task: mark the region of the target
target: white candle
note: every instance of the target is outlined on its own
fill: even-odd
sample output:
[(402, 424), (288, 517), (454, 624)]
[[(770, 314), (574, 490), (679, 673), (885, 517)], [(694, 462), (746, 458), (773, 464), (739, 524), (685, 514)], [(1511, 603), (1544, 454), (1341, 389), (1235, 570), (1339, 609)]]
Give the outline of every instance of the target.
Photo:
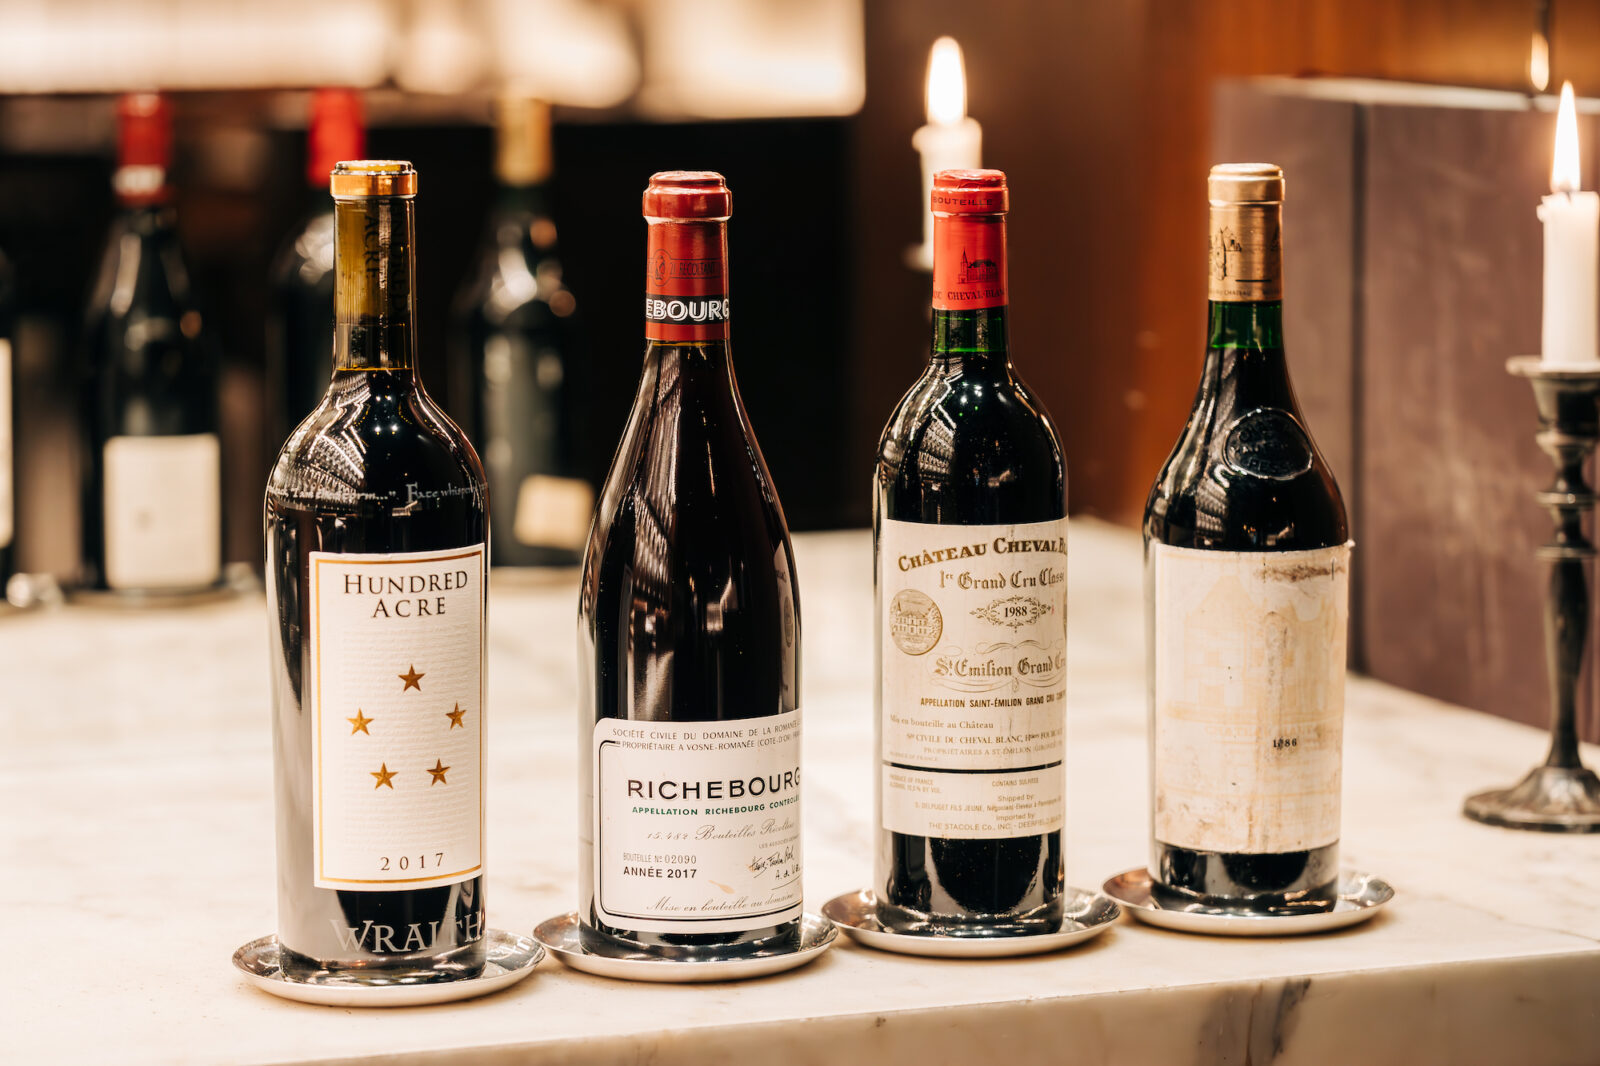
[(1543, 198), (1537, 213), (1545, 226), (1542, 355), (1546, 367), (1593, 369), (1600, 365), (1600, 352), (1597, 348), (1597, 323), (1600, 313), (1600, 193), (1579, 191), (1580, 171), (1576, 117), (1572, 87), (1569, 81), (1562, 89), (1551, 178), (1552, 194)]
[(966, 114), (966, 89), (964, 67), (960, 46), (952, 37), (941, 37), (933, 45), (930, 54), (926, 91), (926, 124), (915, 131), (911, 143), (921, 156), (923, 239), (921, 246), (913, 250), (912, 259), (921, 269), (932, 270), (932, 215), (930, 205), (934, 173), (949, 169), (976, 169), (981, 167), (981, 125)]

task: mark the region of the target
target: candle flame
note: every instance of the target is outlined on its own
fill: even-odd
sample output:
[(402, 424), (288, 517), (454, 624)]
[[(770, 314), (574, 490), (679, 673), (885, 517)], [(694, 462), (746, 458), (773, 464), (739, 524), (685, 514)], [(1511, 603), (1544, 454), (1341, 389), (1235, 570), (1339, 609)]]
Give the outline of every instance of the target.
[(1533, 33), (1528, 69), (1529, 79), (1533, 89), (1537, 92), (1544, 92), (1549, 86), (1549, 47), (1548, 40), (1542, 32)]
[(961, 122), (966, 117), (966, 83), (962, 51), (958, 42), (952, 37), (944, 36), (935, 41), (931, 49), (928, 67), (926, 95), (926, 113), (929, 124), (948, 125)]
[(1551, 187), (1553, 192), (1576, 192), (1580, 187), (1580, 161), (1574, 93), (1570, 82), (1563, 83), (1556, 127), (1555, 147), (1551, 175)]

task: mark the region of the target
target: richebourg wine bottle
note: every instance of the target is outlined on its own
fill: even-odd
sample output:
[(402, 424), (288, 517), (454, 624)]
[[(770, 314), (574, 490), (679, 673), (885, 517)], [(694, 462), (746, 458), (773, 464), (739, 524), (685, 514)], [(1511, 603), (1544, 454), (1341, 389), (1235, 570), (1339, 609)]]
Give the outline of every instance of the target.
[(464, 379), (457, 408), (469, 412), (469, 426), (482, 451), (493, 499), (492, 554), (496, 566), (579, 565), (587, 540), (596, 502), (580, 416), (587, 391), (583, 361), (578, 358), (577, 301), (564, 282), (550, 207), (551, 127), (548, 105), (524, 96), (504, 96), (497, 102), (495, 202), (475, 275), (458, 297), (455, 330), (459, 352), (456, 362)]
[(306, 176), (316, 204), (273, 263), (266, 352), (271, 406), (278, 436), (283, 437), (318, 405), (332, 376), (334, 337), (334, 207), (327, 195), (329, 176), (338, 161), (363, 158), (365, 137), (360, 93), (350, 89), (321, 89), (313, 93), (308, 127)]
[(800, 621), (792, 550), (782, 510), (738, 392), (729, 351), (727, 224), (732, 198), (720, 174), (669, 171), (652, 176), (642, 202), (648, 230), (645, 291), (646, 344), (642, 377), (621, 445), (603, 489), (583, 568), (580, 605), (580, 913), (585, 941), (594, 950), (692, 958), (746, 954), (794, 942), (801, 919)]
[(997, 170), (956, 170), (937, 173), (933, 185), (934, 249), (932, 355), (927, 369), (901, 400), (881, 437), (874, 483), (877, 694), (877, 836), (875, 879), (879, 920), (897, 931), (967, 935), (1007, 935), (1055, 929), (1061, 922), (1066, 626), (1066, 469), (1056, 432), (1044, 407), (1012, 367), (1007, 340), (1006, 177)]
[(472, 975), (484, 965), (484, 682), (488, 490), (473, 447), (423, 389), (415, 368), (414, 221), (417, 172), (403, 161), (342, 162), (334, 169), (336, 310), (334, 369), (325, 397), (284, 445), (268, 483), (265, 506), (268, 607), (277, 627), (271, 649), (278, 859), (278, 933), (286, 974), (307, 980), (428, 981)]
[(113, 181), (119, 207), (86, 319), (82, 409), (84, 442), (82, 582), (87, 589), (154, 595), (191, 592), (215, 586), (221, 581), (222, 522), (217, 360), (203, 332), (178, 243), (168, 181), (172, 133), (171, 103), (156, 93), (125, 95), (118, 103), (119, 160)]
[(1158, 900), (1173, 906), (1205, 905), (1260, 913), (1290, 913), (1331, 908), (1337, 894), (1342, 732), (1350, 549), (1345, 508), (1334, 478), (1312, 440), (1290, 385), (1282, 331), (1281, 226), (1284, 179), (1278, 166), (1228, 163), (1213, 168), (1209, 179), (1210, 219), (1209, 339), (1198, 391), (1187, 424), (1152, 489), (1145, 513), (1153, 832), (1151, 868)]

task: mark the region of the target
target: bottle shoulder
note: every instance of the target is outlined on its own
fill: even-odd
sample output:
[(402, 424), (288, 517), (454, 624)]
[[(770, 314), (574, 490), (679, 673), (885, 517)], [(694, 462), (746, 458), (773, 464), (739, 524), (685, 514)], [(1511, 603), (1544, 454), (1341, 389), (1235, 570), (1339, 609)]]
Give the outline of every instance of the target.
[(466, 436), (420, 386), (412, 388), (373, 388), (361, 380), (384, 371), (339, 371), (320, 404), (296, 427), (280, 451), (268, 481), (268, 494), (304, 503), (329, 505), (335, 508), (372, 506), (426, 509), (434, 498), (472, 496), (486, 506), (485, 478), (481, 462)]
[(1056, 427), (1041, 401), (1015, 372), (1002, 375), (949, 375), (931, 366), (900, 399), (881, 436), (877, 456), (882, 473), (890, 479), (913, 471), (926, 476), (948, 467), (952, 476), (986, 479), (1026, 462), (1032, 475), (1039, 476), (1041, 467), (1054, 469), (1059, 477), (1065, 476), (1065, 462)]

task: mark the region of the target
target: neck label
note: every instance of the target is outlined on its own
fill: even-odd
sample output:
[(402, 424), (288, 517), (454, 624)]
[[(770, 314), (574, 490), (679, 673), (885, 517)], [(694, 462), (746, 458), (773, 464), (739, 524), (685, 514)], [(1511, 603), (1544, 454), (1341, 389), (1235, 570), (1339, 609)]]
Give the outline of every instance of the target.
[(1003, 306), (1008, 303), (1005, 223), (1003, 215), (969, 215), (965, 216), (936, 216), (934, 230), (934, 265), (932, 307), (936, 310), (965, 310)]
[(1281, 203), (1231, 204), (1213, 203), (1210, 212), (1210, 263), (1208, 293), (1212, 302), (1273, 302), (1282, 300), (1281, 239)]
[(672, 342), (722, 340), (729, 336), (729, 310), (725, 222), (653, 222), (649, 226), (644, 305), (647, 339)]

